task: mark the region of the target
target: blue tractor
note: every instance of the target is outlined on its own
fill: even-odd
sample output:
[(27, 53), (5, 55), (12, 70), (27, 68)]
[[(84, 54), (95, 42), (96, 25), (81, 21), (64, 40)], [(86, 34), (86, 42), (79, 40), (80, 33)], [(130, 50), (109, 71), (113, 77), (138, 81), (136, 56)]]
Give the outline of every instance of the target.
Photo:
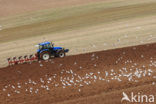
[(66, 53), (70, 50), (68, 49), (67, 49), (60, 47), (54, 47), (54, 44), (50, 42), (42, 42), (44, 43), (40, 43), (37, 45), (39, 48), (37, 51), (36, 57), (37, 55), (38, 59), (47, 60), (51, 58), (52, 56), (55, 57), (62, 57), (60, 58), (65, 57)]

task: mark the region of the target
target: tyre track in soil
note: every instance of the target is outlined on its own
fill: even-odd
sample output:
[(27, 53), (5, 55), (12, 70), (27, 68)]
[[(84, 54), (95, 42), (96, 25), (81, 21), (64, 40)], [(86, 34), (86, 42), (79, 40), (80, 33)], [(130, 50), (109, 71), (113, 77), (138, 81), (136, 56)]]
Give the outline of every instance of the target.
[[(0, 103), (3, 104), (39, 104), (59, 103), (70, 100), (82, 99), (89, 96), (97, 95), (102, 93), (106, 94), (110, 92), (114, 92), (119, 91), (123, 89), (127, 89), (139, 86), (146, 86), (145, 88), (143, 87), (141, 91), (143, 91), (147, 86), (145, 85), (150, 85), (153, 90), (154, 91), (150, 93), (156, 94), (154, 85), (155, 87), (156, 77), (156, 43), (152, 43), (154, 44), (149, 44), (137, 46), (116, 49), (104, 51), (95, 52), (83, 54), (78, 55), (68, 56), (64, 58), (60, 58), (52, 59), (46, 62), (42, 61), (12, 66), (0, 69)], [(111, 96), (106, 96), (109, 100), (105, 103), (113, 102)], [(113, 101), (119, 103), (120, 99), (116, 99)], [(86, 103), (84, 100), (80, 103)], [(120, 98), (119, 93), (117, 93), (119, 98)], [(102, 102), (100, 98), (101, 104)]]

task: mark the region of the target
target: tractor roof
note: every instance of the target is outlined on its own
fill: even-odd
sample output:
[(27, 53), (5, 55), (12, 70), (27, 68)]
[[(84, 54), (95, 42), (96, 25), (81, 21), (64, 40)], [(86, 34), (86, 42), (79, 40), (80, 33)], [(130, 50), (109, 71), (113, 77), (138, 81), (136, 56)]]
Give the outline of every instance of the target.
[(44, 43), (40, 43), (38, 44), (43, 46), (44, 45), (50, 44), (50, 42), (42, 42)]

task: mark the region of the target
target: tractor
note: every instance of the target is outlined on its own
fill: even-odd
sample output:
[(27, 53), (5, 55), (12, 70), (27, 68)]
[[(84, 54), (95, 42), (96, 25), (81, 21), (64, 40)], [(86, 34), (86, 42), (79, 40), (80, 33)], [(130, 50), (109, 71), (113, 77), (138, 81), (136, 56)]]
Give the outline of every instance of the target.
[(55, 57), (61, 57), (59, 58), (65, 57), (66, 53), (70, 50), (68, 49), (66, 49), (62, 47), (54, 47), (54, 43), (50, 42), (42, 42), (44, 43), (40, 43), (37, 45), (38, 47), (36, 55), (37, 58), (43, 60), (47, 60), (51, 58), (52, 56)]
[(35, 45), (38, 47), (37, 52), (34, 56), (33, 54), (29, 55), (21, 56), (17, 58), (17, 57), (10, 58), (6, 59), (8, 60), (8, 64), (11, 66), (17, 64), (28, 63), (28, 62), (30, 63), (34, 61), (41, 60), (47, 60), (51, 58), (52, 56), (55, 57), (60, 57), (60, 58), (64, 57), (69, 50), (70, 49), (66, 49), (61, 47), (54, 47), (54, 44), (51, 42), (44, 42), (42, 43), (37, 44), (39, 45)]

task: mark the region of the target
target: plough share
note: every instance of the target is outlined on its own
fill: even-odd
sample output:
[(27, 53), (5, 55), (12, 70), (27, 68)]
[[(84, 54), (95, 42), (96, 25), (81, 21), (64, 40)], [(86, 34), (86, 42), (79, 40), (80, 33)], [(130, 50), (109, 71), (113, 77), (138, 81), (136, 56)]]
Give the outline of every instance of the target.
[(8, 60), (8, 64), (11, 66), (12, 65), (20, 64), (33, 62), (34, 61), (38, 61), (38, 59), (37, 55), (28, 55), (30, 56), (26, 55), (23, 57), (21, 56), (17, 58), (17, 57), (10, 58), (6, 59)]

